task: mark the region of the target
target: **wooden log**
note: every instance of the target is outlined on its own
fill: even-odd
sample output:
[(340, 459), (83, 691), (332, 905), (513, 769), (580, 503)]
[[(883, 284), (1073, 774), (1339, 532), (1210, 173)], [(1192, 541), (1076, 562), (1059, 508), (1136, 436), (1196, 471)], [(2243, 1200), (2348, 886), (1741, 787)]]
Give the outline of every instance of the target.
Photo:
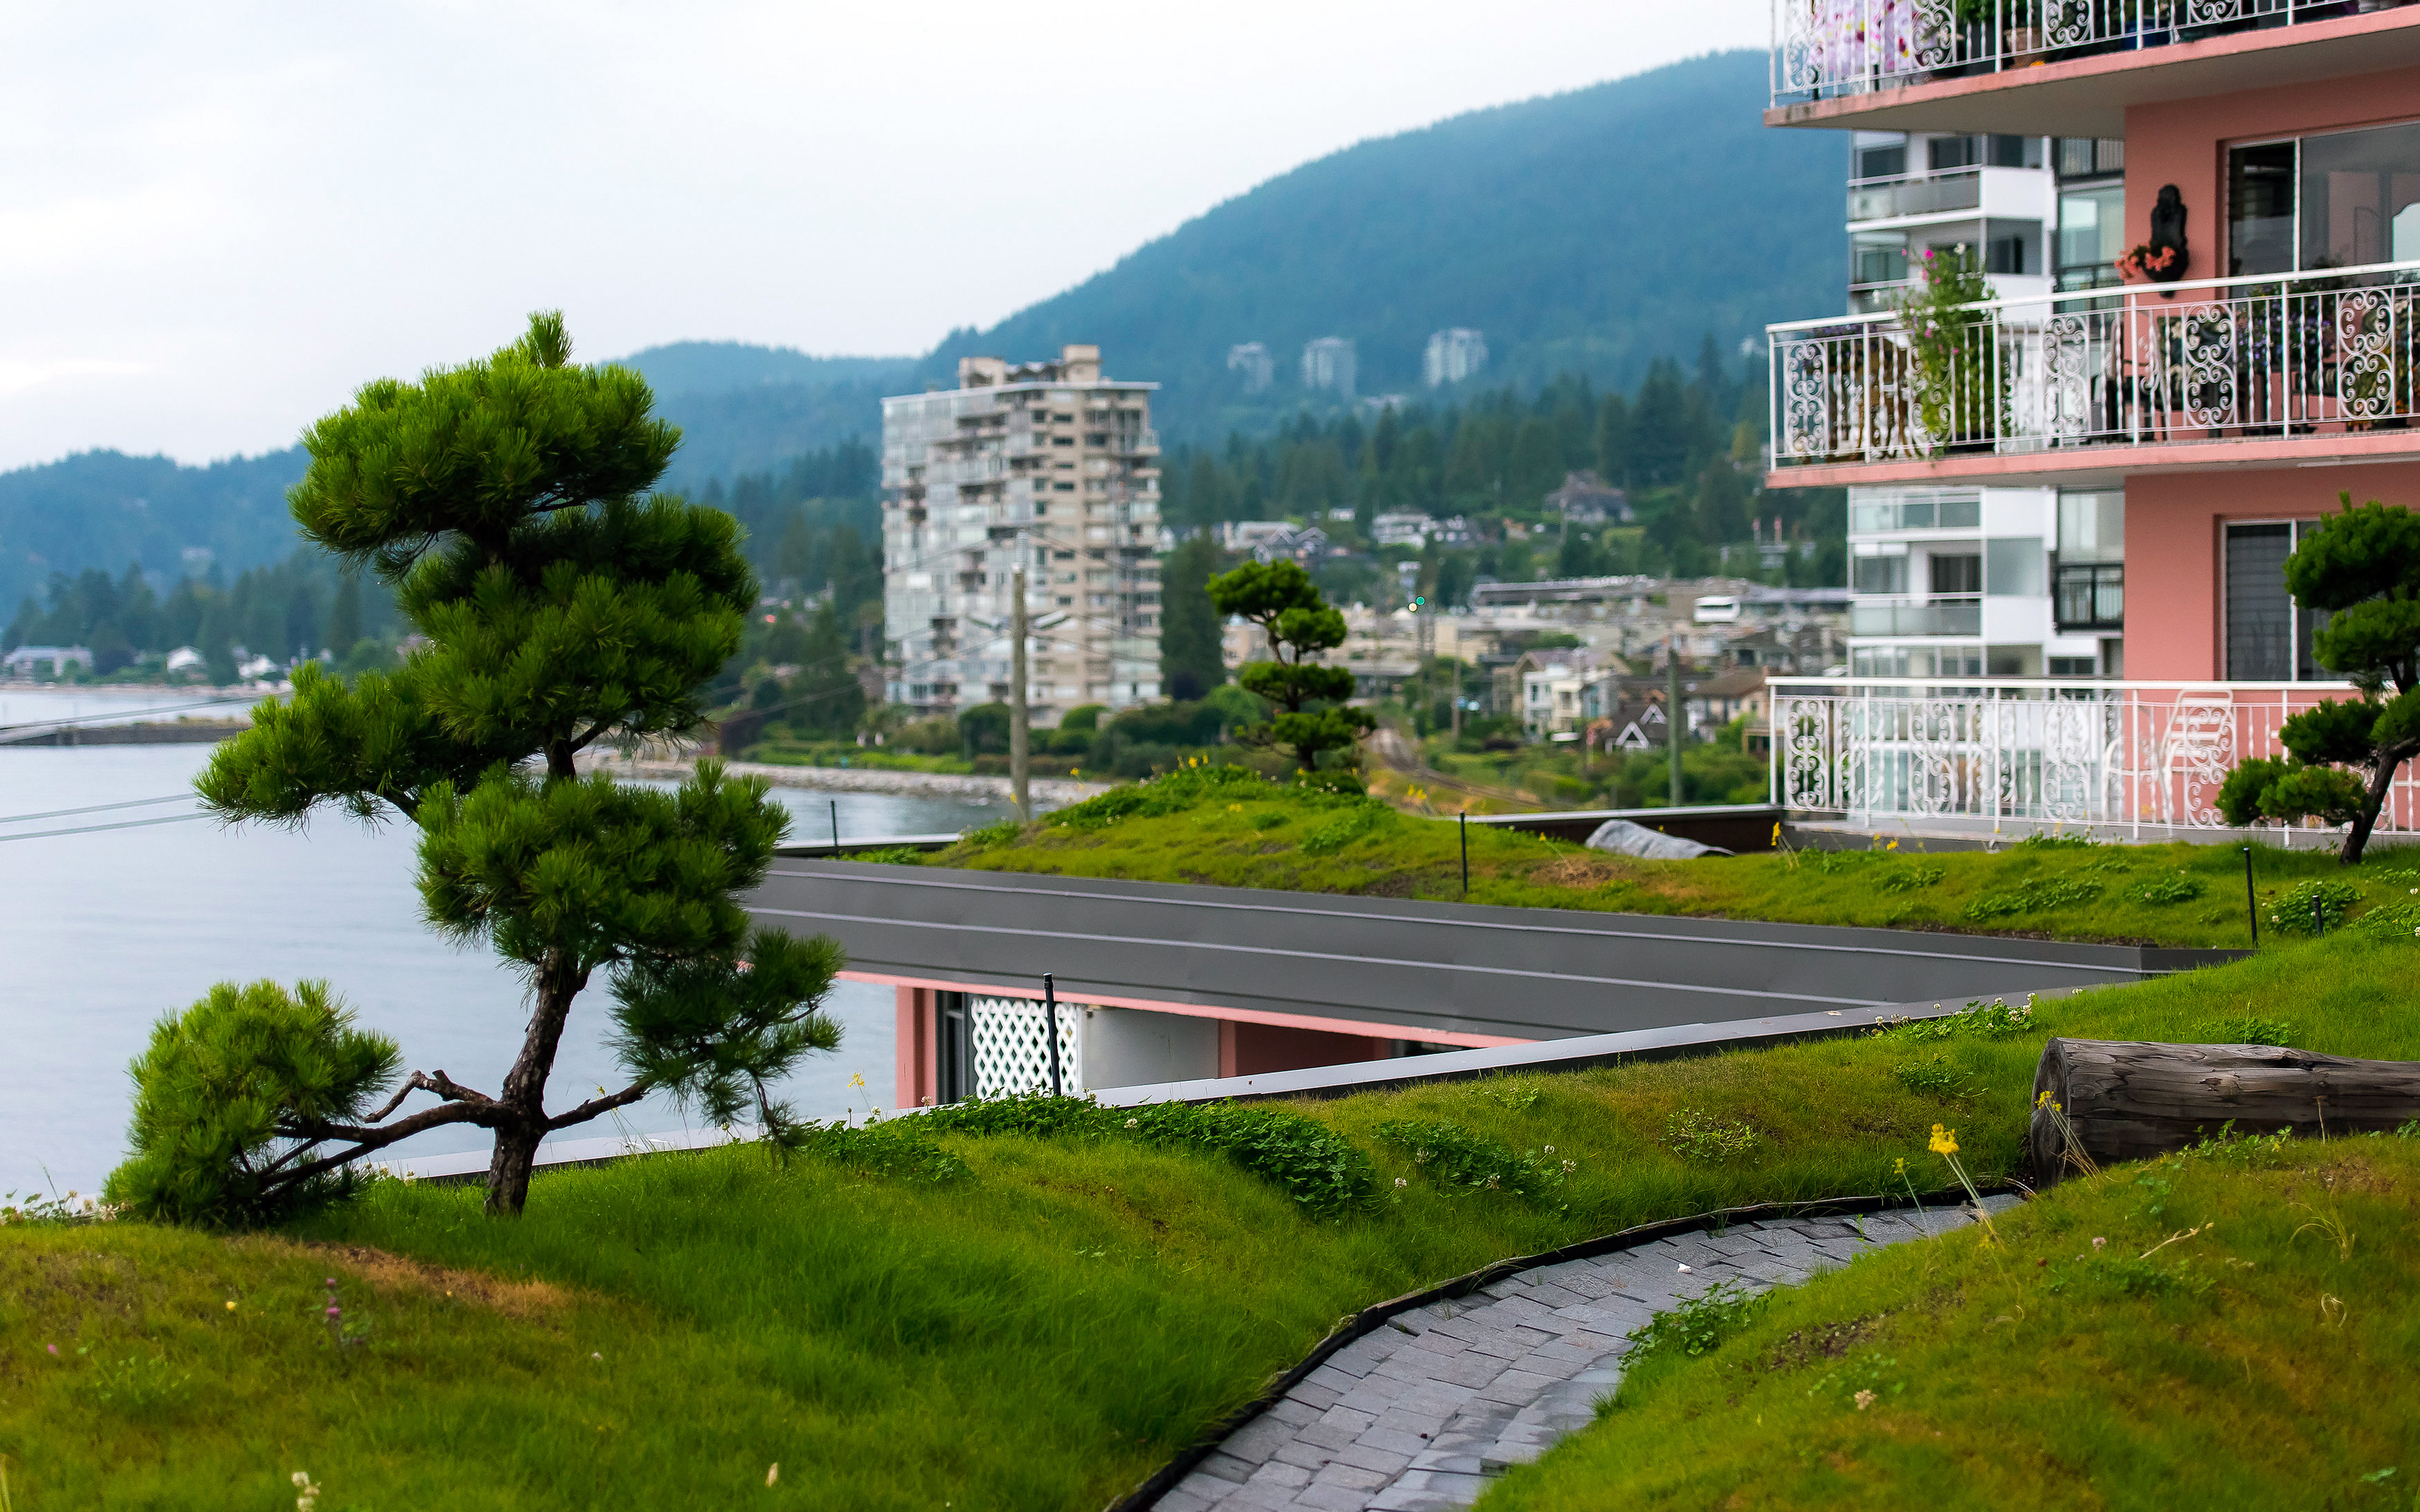
[(2050, 1039), (2035, 1077), (2029, 1142), (2036, 1179), (2045, 1188), (2082, 1167), (2074, 1152), (2099, 1166), (2184, 1149), (2233, 1121), (2237, 1132), (2265, 1134), (2286, 1130), (2302, 1136), (2392, 1130), (2420, 1117), (2420, 1062), (2351, 1059), (2290, 1048), (2253, 1044), (2202, 1045)]

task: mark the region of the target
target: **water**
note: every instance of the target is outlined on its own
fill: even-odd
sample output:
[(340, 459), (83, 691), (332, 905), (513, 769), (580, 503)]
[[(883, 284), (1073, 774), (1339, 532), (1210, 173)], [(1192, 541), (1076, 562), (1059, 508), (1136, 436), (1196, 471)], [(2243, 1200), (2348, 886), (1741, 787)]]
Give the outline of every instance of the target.
[[(399, 1041), (407, 1069), (443, 1070), (466, 1085), (493, 1092), (518, 1049), (526, 1021), (520, 985), (487, 950), (448, 948), (421, 925), (412, 877), (414, 831), (399, 822), (373, 831), (341, 816), (316, 820), (304, 833), (191, 819), (190, 781), (209, 757), (208, 746), (0, 748), (0, 1035), (6, 1038), (7, 1093), (0, 1095), (0, 1191), (93, 1191), (122, 1156), (131, 1093), (125, 1071), (160, 1016), (184, 1008), (220, 980), (326, 979), (371, 1027)], [(781, 1091), (802, 1115), (822, 1119), (889, 1103), (893, 1076), (893, 991), (843, 981), (827, 1004), (845, 1032), (835, 1055), (813, 1057)], [(798, 815), (797, 838), (826, 834), (835, 801), (844, 836), (944, 832), (998, 820), (1002, 807), (932, 799), (775, 789)], [(566, 1107), (600, 1086), (624, 1085), (602, 1039), (609, 1001), (601, 978), (577, 1003), (550, 1083), (550, 1106)], [(392, 1148), (422, 1155), (486, 1149), (489, 1137), (476, 1129), (443, 1129)], [(64, 716), (67, 696), (0, 694), (0, 723)], [(622, 1111), (628, 1131), (653, 1134), (685, 1127), (680, 1112), (659, 1098)], [(23, 814), (159, 797), (176, 800), (153, 806), (15, 823)], [(612, 1136), (620, 1131), (602, 1119), (563, 1137)], [(170, 822), (23, 839), (46, 832), (150, 820)], [(870, 1091), (847, 1085), (861, 1073)], [(407, 1109), (431, 1104), (416, 1093)]]

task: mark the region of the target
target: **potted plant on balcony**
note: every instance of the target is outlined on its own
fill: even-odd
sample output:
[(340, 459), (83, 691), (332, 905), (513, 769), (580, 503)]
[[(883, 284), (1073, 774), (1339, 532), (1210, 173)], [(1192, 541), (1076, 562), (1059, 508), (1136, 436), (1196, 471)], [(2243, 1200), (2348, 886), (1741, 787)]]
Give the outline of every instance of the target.
[(1951, 249), (1929, 249), (1918, 258), (1919, 277), (1894, 303), (1908, 350), (1916, 417), (1932, 452), (1990, 446), (1995, 431), (1990, 312), (1982, 307), (1992, 292), (1978, 258), (1962, 244)]

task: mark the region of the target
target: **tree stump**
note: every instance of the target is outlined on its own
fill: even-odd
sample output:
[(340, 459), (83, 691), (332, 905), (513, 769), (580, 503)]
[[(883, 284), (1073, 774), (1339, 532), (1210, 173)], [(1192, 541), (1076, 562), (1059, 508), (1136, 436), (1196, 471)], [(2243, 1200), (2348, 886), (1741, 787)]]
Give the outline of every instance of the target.
[[(2029, 1141), (2034, 1171), (2040, 1186), (2048, 1187), (2081, 1167), (2071, 1149), (2099, 1165), (2152, 1156), (2187, 1147), (2232, 1121), (2239, 1132), (2265, 1134), (2286, 1129), (2298, 1135), (2393, 1130), (2420, 1117), (2420, 1062), (2351, 1059), (2258, 1044), (2200, 1045), (2050, 1039), (2036, 1072)], [(2068, 1131), (2042, 1100), (2045, 1092), (2062, 1112)]]

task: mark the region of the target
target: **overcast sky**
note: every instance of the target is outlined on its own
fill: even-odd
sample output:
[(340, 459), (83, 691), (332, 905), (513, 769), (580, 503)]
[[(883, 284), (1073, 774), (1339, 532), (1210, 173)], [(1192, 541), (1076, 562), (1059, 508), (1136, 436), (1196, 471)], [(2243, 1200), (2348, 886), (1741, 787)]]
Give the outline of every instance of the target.
[(985, 325), (1078, 281), (1223, 199), (1334, 148), (1479, 107), (1592, 84), (1724, 46), (1762, 46), (1764, 7), (1750, 0), (1227, 0), (1218, 6), (1124, 4), (520, 4), (90, 5), (0, 0), (0, 469), (101, 446), (200, 460), (280, 447), (364, 379), (477, 355), (512, 337), (528, 309), (559, 304), (591, 360), (685, 338), (737, 339), (836, 354), (921, 352), (954, 325)]

